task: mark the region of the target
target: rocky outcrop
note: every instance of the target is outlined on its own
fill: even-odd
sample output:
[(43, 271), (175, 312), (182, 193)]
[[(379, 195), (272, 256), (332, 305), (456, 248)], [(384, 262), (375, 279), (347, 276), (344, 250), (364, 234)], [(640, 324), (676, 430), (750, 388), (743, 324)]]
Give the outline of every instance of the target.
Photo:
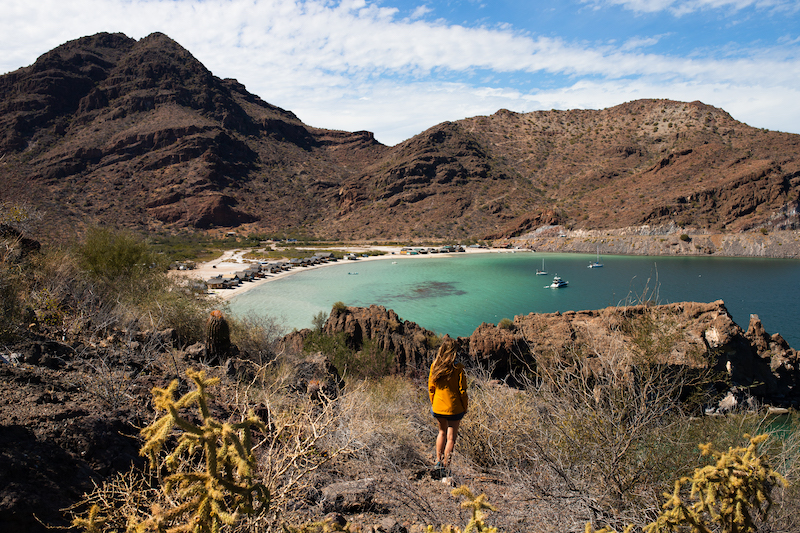
[[(367, 342), (373, 342), (379, 353), (392, 353), (391, 372), (397, 374), (407, 374), (422, 370), (426, 372), (435, 354), (435, 348), (431, 346), (432, 340), (437, 338), (435, 333), (429, 331), (412, 322), (401, 319), (397, 313), (382, 306), (373, 305), (367, 308), (335, 306), (332, 310), (323, 328), (324, 333), (332, 335), (344, 333), (348, 348), (359, 352)], [(303, 350), (304, 342), (312, 333), (309, 328), (287, 334), (279, 340), (276, 347), (276, 352), (299, 352)]]
[[(514, 318), (513, 322), (499, 325), (483, 323), (467, 338), (457, 339), (464, 353), (502, 380), (519, 371), (530, 371), (555, 361), (566, 365), (580, 358), (588, 369), (600, 369), (607, 360), (632, 361), (645, 359), (661, 365), (676, 365), (715, 371), (734, 387), (774, 404), (793, 404), (798, 402), (799, 354), (778, 335), (769, 335), (754, 314), (746, 332), (735, 323), (721, 300), (710, 303), (686, 302), (655, 306), (645, 305), (606, 308), (601, 310), (521, 315)], [(367, 308), (347, 307), (333, 309), (324, 329), (326, 333), (346, 332), (350, 346), (357, 350), (367, 340), (377, 342), (381, 349), (396, 353), (394, 372), (426, 371), (435, 353), (427, 341), (435, 335), (412, 322), (403, 322), (394, 311), (377, 306)]]
[(329, 334), (344, 332), (351, 348), (358, 349), (368, 340), (377, 343), (379, 350), (394, 353), (393, 367), (395, 373), (404, 373), (411, 370), (428, 367), (435, 353), (429, 344), (429, 338), (435, 338), (435, 334), (424, 329), (413, 322), (403, 320), (392, 310), (388, 310), (382, 306), (372, 305), (367, 308), (334, 306), (324, 327), (324, 332)]
[[(602, 310), (516, 316), (512, 326), (516, 361), (534, 364), (542, 357), (608, 357), (632, 359), (643, 354), (651, 356), (656, 363), (706, 368), (727, 373), (732, 385), (748, 388), (754, 395), (781, 402), (796, 395), (798, 354), (786, 344), (780, 336), (769, 337), (757, 317), (753, 316), (747, 334), (733, 321), (721, 300), (711, 303), (686, 302), (657, 306), (610, 307)], [(504, 345), (510, 345), (509, 333), (493, 331), (488, 328), (479, 328), (470, 339), (470, 353), (480, 353), (471, 346), (487, 345), (490, 339), (504, 339)]]

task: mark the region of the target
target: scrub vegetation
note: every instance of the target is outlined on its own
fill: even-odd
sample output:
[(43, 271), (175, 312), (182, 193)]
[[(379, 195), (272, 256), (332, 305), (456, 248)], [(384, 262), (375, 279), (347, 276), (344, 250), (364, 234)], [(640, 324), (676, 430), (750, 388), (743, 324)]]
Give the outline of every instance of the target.
[[(151, 246), (130, 234), (96, 228), (74, 246), (25, 252), (20, 240), (8, 241), (0, 257), (0, 333), (5, 347), (33, 338), (57, 339), (84, 347), (56, 370), (73, 384), (57, 394), (81, 394), (83, 410), (114, 418), (122, 407), (141, 407), (139, 448), (148, 459), (97, 474), (96, 486), (65, 512), (76, 528), (88, 531), (347, 531), (454, 531), (506, 531), (579, 532), (587, 531), (706, 532), (795, 532), (799, 521), (800, 442), (796, 414), (774, 418), (757, 409), (710, 417), (697, 415), (708, 384), (720, 376), (672, 369), (657, 362), (670, 348), (676, 325), (654, 321), (647, 315), (631, 316), (619, 331), (636, 331), (637, 349), (626, 359), (615, 344), (571, 346), (565, 353), (541, 353), (507, 385), (476, 364), (468, 365), (470, 409), (462, 424), (451, 467), (456, 494), (431, 473), (435, 433), (426, 388), (427, 368), (411, 369), (403, 375), (390, 375), (394, 354), (382, 352), (372, 340), (354, 349), (342, 335), (326, 335), (321, 315), (303, 347), (281, 342), (283, 332), (275, 321), (226, 316), (231, 343), (238, 351), (219, 365), (186, 356), (188, 347), (206, 342), (211, 311), (225, 306), (171, 276)], [(342, 482), (368, 485), (369, 499), (355, 510), (338, 508), (330, 490)], [(346, 517), (343, 525), (325, 518), (332, 510)], [(164, 331), (169, 330), (170, 346), (165, 348)], [(36, 369), (39, 381), (50, 375)], [(380, 526), (389, 517), (395, 525)]]

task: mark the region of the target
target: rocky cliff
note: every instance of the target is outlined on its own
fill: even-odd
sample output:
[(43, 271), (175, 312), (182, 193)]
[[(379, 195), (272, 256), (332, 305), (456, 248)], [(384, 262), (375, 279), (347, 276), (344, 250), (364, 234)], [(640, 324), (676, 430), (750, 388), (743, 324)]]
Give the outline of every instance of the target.
[(545, 252), (570, 252), (617, 255), (676, 256), (705, 256), (712, 255), (730, 257), (800, 258), (800, 232), (793, 230), (768, 230), (734, 233), (717, 233), (704, 230), (684, 228), (670, 224), (661, 226), (643, 226), (603, 230), (572, 230), (560, 225), (542, 225), (535, 230), (516, 237), (495, 241), (495, 245), (521, 248)]
[[(757, 316), (752, 315), (746, 332), (731, 319), (722, 300), (710, 303), (687, 302), (656, 306), (609, 307), (601, 310), (516, 316), (512, 322), (498, 325), (483, 323), (470, 336), (457, 339), (464, 353), (471, 360), (492, 371), (497, 379), (506, 379), (515, 372), (536, 371), (538, 367), (558, 361), (560, 365), (576, 364), (600, 373), (609, 360), (620, 361), (629, 366), (643, 360), (658, 365), (708, 369), (719, 373), (721, 381), (773, 404), (796, 405), (800, 398), (799, 354), (777, 334), (771, 335), (766, 332)], [(395, 354), (395, 371), (425, 375), (435, 353), (435, 335), (412, 322), (404, 321), (393, 311), (379, 306), (364, 308), (352, 307), (333, 309), (324, 329), (328, 333), (345, 333), (353, 349), (358, 349), (366, 339), (378, 342), (382, 349)], [(293, 335), (297, 340), (310, 332), (305, 330)]]

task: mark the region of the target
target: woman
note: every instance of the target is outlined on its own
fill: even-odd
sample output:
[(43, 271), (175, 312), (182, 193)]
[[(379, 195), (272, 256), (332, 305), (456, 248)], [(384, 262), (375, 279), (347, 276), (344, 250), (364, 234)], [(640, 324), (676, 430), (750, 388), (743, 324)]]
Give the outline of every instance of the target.
[(431, 366), (428, 384), (432, 412), (438, 423), (439, 431), (436, 442), (436, 469), (448, 469), (458, 433), (459, 425), (468, 408), (467, 384), (463, 365), (454, 363), (457, 350), (456, 342), (447, 335), (443, 341)]

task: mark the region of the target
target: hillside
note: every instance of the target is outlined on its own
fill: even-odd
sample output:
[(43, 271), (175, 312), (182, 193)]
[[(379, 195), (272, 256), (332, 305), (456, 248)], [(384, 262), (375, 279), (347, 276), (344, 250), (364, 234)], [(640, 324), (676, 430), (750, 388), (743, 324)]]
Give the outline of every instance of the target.
[(607, 230), (647, 225), (719, 233), (799, 228), (800, 136), (751, 128), (708, 104), (645, 99), (602, 110), (540, 111), (520, 114), (501, 109), (495, 114), (439, 124), (391, 148), (378, 143), (371, 133), (331, 131), (305, 125), (292, 113), (269, 104), (233, 80), (216, 78), (186, 50), (163, 34), (154, 34), (138, 41), (119, 34), (100, 34), (71, 41), (43, 55), (32, 65), (0, 77), (0, 185), (3, 201), (32, 203), (42, 211), (54, 232), (91, 223), (112, 224), (156, 232), (232, 228), (262, 232), (297, 230), (324, 238), (367, 240), (506, 238), (557, 224), (573, 230)]

